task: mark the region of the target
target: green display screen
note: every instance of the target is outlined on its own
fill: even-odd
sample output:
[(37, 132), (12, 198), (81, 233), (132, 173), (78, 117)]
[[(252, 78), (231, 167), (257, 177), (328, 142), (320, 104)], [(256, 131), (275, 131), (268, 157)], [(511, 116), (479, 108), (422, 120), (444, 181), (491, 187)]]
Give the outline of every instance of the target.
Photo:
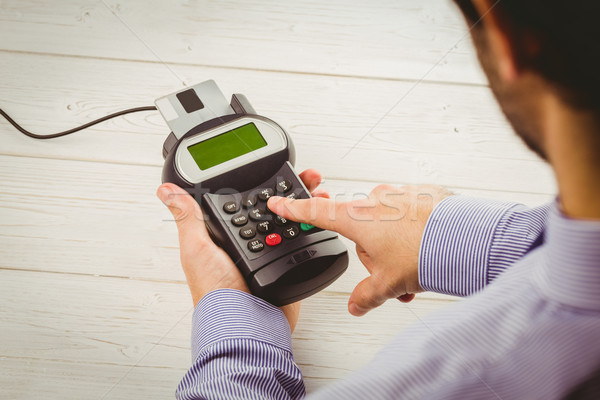
[(196, 163), (201, 170), (205, 170), (268, 145), (253, 122), (242, 126), (209, 139), (188, 147), (188, 150)]

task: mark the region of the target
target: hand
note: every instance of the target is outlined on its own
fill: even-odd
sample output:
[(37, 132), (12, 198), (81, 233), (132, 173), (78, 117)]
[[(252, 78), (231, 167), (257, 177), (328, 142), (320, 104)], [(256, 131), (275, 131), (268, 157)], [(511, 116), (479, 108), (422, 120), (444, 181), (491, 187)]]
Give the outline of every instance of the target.
[(394, 298), (404, 302), (412, 301), (415, 293), (423, 291), (418, 282), (418, 259), (421, 240), (427, 220), (433, 209), (440, 201), (452, 194), (443, 188), (431, 185), (396, 187), (388, 185), (379, 185), (371, 192), (368, 198), (347, 202), (337, 202), (322, 198), (298, 200), (276, 197), (269, 198), (268, 207), (275, 213), (291, 220), (311, 224), (324, 229), (335, 231), (355, 242), (358, 257), (371, 275), (356, 286), (349, 299), (348, 309), (351, 314), (359, 316), (384, 303), (387, 299)]
[[(194, 307), (208, 292), (222, 288), (229, 288), (251, 293), (242, 275), (227, 254), (211, 240), (205, 225), (202, 212), (198, 204), (186, 191), (174, 184), (167, 183), (160, 186), (157, 191), (157, 196), (170, 210), (176, 222), (179, 235), (181, 262), (192, 297)], [(321, 181), (321, 176), (316, 170), (308, 170), (299, 175), (309, 190), (314, 190)], [(294, 330), (299, 314), (300, 302), (281, 307), (289, 322), (291, 330)], [(313, 195), (328, 197), (326, 193), (316, 191)]]

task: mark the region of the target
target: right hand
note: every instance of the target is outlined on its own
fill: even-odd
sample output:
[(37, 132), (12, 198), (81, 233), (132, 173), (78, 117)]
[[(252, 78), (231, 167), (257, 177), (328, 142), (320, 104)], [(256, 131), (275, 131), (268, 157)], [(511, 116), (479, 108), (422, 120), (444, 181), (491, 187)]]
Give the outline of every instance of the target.
[(401, 301), (408, 302), (414, 298), (414, 294), (423, 291), (419, 284), (418, 275), (418, 260), (421, 240), (427, 220), (433, 209), (441, 200), (452, 194), (442, 187), (430, 185), (396, 187), (388, 185), (378, 185), (366, 199), (342, 202), (316, 197), (310, 199), (294, 200), (278, 197), (269, 198), (268, 207), (275, 213), (291, 220), (307, 223), (325, 229), (335, 231), (355, 242), (358, 257), (371, 275), (360, 282), (353, 291), (348, 302), (348, 310), (352, 315), (361, 316), (391, 298), (396, 298)]

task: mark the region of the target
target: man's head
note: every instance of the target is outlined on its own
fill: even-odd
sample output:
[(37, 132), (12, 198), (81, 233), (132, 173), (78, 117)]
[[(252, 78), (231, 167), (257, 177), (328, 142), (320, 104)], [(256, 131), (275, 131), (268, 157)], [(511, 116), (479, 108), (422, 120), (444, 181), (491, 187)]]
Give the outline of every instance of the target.
[(597, 21), (600, 10), (600, 3), (592, 0), (455, 0), (465, 15), (482, 65), (490, 81), (490, 85), (502, 108), (518, 134), (537, 153), (544, 158), (548, 157), (545, 141), (542, 115), (544, 98), (549, 95), (554, 96), (567, 107), (600, 117), (600, 75), (597, 70), (600, 59), (600, 25)]

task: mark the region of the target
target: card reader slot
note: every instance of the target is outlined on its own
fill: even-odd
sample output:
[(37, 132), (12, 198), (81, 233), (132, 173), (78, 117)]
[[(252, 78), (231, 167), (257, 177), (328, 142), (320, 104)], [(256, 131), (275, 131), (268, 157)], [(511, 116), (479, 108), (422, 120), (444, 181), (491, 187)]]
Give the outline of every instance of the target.
[(348, 263), (348, 253), (339, 239), (330, 239), (304, 247), (277, 259), (260, 269), (251, 277), (250, 282), (251, 290), (276, 305), (289, 304), (295, 298), (301, 298), (318, 291), (332, 282), (346, 270)]

